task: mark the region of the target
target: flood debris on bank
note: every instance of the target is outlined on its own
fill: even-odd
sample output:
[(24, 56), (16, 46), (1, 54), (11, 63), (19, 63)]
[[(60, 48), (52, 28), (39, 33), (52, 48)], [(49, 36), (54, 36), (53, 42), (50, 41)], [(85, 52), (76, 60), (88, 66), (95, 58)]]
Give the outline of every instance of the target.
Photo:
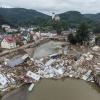
[[(60, 47), (60, 52), (54, 53), (56, 54), (49, 55), (46, 57), (38, 59), (34, 59), (29, 57), (28, 54), (26, 54), (18, 58), (14, 59), (6, 59), (3, 64), (0, 65), (0, 92), (9, 91), (18, 87), (22, 84), (27, 84), (32, 83), (34, 84), (40, 80), (40, 79), (45, 78), (59, 79), (67, 77), (73, 78), (82, 79), (86, 81), (93, 82), (97, 81), (96, 78), (97, 76), (100, 72), (100, 54), (99, 56), (100, 50), (96, 47), (90, 48), (90, 50), (86, 52), (78, 52), (77, 54), (75, 48), (67, 49), (65, 48), (67, 47), (62, 47), (61, 49)], [(30, 86), (33, 87), (33, 86), (34, 85)], [(100, 78), (99, 79), (100, 81)]]

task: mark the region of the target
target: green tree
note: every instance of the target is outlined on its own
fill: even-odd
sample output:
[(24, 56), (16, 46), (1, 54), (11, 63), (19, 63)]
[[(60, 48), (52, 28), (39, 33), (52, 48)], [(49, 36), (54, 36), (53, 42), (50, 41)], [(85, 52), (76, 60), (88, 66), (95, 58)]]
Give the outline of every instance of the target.
[(0, 32), (3, 32), (5, 30), (3, 29), (2, 28), (1, 26), (6, 23), (5, 18), (4, 20), (3, 16), (0, 15)]
[(76, 44), (77, 42), (76, 38), (73, 34), (69, 34), (68, 37), (68, 41), (72, 44)]
[(4, 20), (3, 16), (0, 15), (0, 27), (1, 25), (6, 23), (5, 18)]
[(85, 42), (88, 42), (90, 38), (89, 35), (89, 30), (87, 24), (83, 23), (81, 24), (80, 24), (79, 28), (78, 28), (76, 33), (74, 34), (69, 34), (68, 37), (69, 42), (73, 44), (79, 43), (82, 44)]
[(68, 22), (64, 20), (62, 20), (61, 23), (62, 27), (62, 31), (68, 30)]
[(96, 33), (100, 33), (100, 22), (97, 26), (96, 24), (94, 28), (93, 27), (93, 32)]
[(61, 35), (62, 30), (62, 26), (60, 21), (57, 21), (53, 20), (52, 23), (53, 29), (56, 30), (57, 34), (60, 35)]
[(79, 27), (76, 33), (76, 36), (75, 36), (77, 40), (77, 42), (83, 44), (83, 42), (88, 41), (89, 41), (89, 31), (88, 27), (86, 23), (82, 23)]
[(95, 38), (95, 41), (96, 45), (100, 45), (100, 36), (99, 36)]

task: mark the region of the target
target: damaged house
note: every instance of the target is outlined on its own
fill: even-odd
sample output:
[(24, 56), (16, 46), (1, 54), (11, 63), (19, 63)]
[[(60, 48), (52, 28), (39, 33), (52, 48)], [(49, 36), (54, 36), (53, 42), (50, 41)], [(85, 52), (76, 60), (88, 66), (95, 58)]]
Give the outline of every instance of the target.
[(21, 57), (17, 58), (15, 58), (10, 60), (6, 60), (5, 63), (5, 65), (11, 67), (15, 67), (23, 63), (25, 60), (26, 58), (27, 60), (28, 56), (27, 54)]

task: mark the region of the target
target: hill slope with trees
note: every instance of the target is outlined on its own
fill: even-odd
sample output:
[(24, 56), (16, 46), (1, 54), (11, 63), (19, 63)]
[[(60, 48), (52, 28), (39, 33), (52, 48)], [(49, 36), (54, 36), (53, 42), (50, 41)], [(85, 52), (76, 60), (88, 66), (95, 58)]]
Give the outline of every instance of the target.
[(21, 8), (0, 8), (0, 15), (2, 15), (5, 20), (12, 25), (18, 26), (17, 25), (23, 26), (26, 25), (38, 25), (45, 21), (46, 21), (51, 17), (40, 12), (33, 10)]
[[(45, 27), (47, 27), (47, 29), (51, 28), (52, 24), (51, 16), (44, 14), (35, 10), (20, 8), (0, 8), (0, 14), (5, 21), (6, 19), (6, 22), (13, 26), (26, 26), (35, 25), (42, 26), (42, 28)], [(61, 20), (63, 24), (63, 29), (67, 29), (66, 26), (69, 27), (77, 27), (82, 23), (84, 22), (88, 24), (88, 25), (96, 30), (99, 30), (95, 28), (97, 27), (95, 26), (100, 26), (100, 13), (96, 14), (81, 14), (80, 12), (76, 11), (70, 11), (63, 13), (59, 14), (59, 15), (61, 18)]]

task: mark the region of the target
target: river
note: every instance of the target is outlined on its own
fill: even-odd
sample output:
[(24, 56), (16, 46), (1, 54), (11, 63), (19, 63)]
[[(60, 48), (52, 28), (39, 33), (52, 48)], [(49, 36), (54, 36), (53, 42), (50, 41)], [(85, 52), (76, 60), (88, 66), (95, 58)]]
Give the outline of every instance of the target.
[(30, 94), (28, 91), (28, 86), (23, 87), (14, 92), (9, 95), (4, 97), (2, 100), (100, 100), (100, 90), (96, 85), (87, 83), (85, 81), (81, 80), (70, 79), (62, 80), (56, 80), (58, 81), (52, 80), (48, 80), (44, 79), (42, 80), (37, 84), (36, 85), (32, 92)]
[[(24, 86), (19, 89), (18, 89), (11, 93), (3, 97), (2, 100), (100, 100), (100, 88), (95, 85), (96, 84), (88, 83), (82, 80), (71, 79), (59, 80), (55, 80), (43, 79), (37, 83), (32, 92), (29, 93), (28, 90), (28, 86)], [(64, 43), (60, 42), (57, 42), (51, 41), (49, 42), (44, 44), (36, 48), (34, 54), (34, 58), (40, 58), (48, 55), (49, 54), (56, 53), (55, 48), (54, 50), (55, 46), (60, 46)]]
[(57, 52), (57, 49), (55, 49), (61, 47), (62, 44), (65, 44), (65, 42), (61, 42), (51, 41), (46, 43), (45, 43), (42, 45), (41, 45), (36, 48), (34, 53), (33, 58), (37, 59), (38, 58), (44, 57)]

